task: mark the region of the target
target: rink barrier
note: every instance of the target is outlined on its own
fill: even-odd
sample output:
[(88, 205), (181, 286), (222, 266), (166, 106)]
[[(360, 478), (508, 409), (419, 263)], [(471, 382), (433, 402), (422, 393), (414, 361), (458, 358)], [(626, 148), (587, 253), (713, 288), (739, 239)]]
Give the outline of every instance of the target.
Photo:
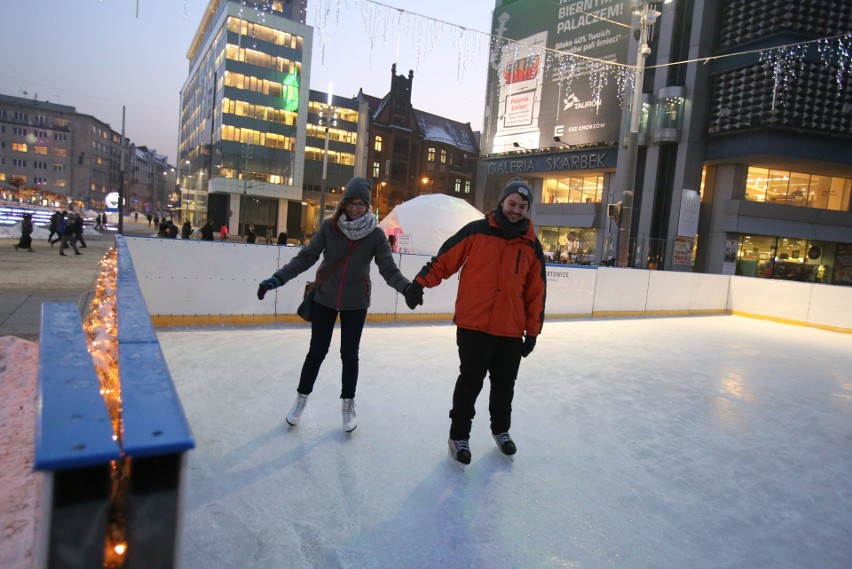
[[(548, 319), (729, 314), (765, 319), (852, 334), (852, 287), (761, 279), (737, 276), (605, 267), (589, 267), (548, 264), (546, 268), (548, 284), (546, 315)], [(295, 315), (306, 281), (314, 279), (315, 268), (310, 269), (282, 287), (269, 292), (262, 302), (256, 298), (257, 284), (297, 255), (300, 247), (223, 242), (211, 242), (129, 236), (124, 238), (137, 270), (140, 288), (155, 326), (242, 325), (286, 323), (305, 323)], [(368, 318), (371, 322), (452, 322), (459, 275), (449, 278), (439, 286), (425, 291), (424, 304), (412, 312), (407, 307), (402, 296), (386, 285), (374, 263), (371, 268), (372, 295)], [(394, 254), (395, 260), (405, 276), (412, 278), (431, 257), (422, 255)]]
[(39, 386), (34, 468), (45, 473), (43, 508), (36, 567), (71, 568), (103, 567), (113, 464), (123, 458), (130, 460), (130, 476), (126, 498), (126, 533), (128, 540), (124, 567), (128, 569), (151, 567), (177, 567), (186, 454), (195, 444), (140, 290), (133, 263), (122, 236), (117, 236), (118, 270), (116, 285), (116, 305), (119, 367), (121, 380), (122, 450), (116, 442), (77, 308), (71, 303), (44, 303), (42, 311), (38, 380)]

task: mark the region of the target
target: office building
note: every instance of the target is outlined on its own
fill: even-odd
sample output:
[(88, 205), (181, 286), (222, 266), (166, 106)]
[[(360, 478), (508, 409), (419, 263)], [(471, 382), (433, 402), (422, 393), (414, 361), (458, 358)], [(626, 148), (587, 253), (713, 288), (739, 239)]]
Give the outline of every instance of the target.
[(261, 235), (268, 225), (292, 233), (299, 231), (302, 203), (307, 120), (309, 111), (309, 87), (305, 78), (309, 77), (312, 31), (305, 23), (306, 0), (241, 1), (233, 0), (211, 0), (188, 51), (189, 69), (187, 79), (181, 91), (178, 170), (183, 218), (196, 227), (211, 219), (215, 227), (228, 224), (231, 234), (244, 233), (244, 225), (253, 224)]

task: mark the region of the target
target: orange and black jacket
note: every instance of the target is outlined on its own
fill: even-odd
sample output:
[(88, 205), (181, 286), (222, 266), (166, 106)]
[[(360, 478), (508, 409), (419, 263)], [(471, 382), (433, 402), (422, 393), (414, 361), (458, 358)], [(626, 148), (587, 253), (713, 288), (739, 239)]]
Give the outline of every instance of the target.
[(432, 288), (461, 269), (456, 302), (454, 322), (460, 327), (505, 337), (538, 336), (543, 325), (546, 290), (546, 276), (543, 250), (535, 234), (532, 221), (528, 221), (528, 232), (508, 239), (498, 226), (493, 211), (487, 218), (469, 223), (443, 244), (435, 257), (423, 267), (415, 280), (426, 288)]

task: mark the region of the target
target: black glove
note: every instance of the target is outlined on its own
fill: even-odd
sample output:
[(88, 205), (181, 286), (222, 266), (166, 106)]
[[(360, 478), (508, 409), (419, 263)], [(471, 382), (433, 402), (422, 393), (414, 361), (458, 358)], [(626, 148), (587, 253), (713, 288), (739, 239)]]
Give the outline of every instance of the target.
[(527, 357), (533, 350), (535, 346), (536, 342), (536, 337), (532, 336), (525, 336), (522, 347), (521, 352), (522, 357)]
[(406, 304), (412, 311), (419, 305), (423, 305), (423, 286), (415, 281), (405, 287), (404, 294)]
[(272, 277), (264, 280), (260, 283), (257, 292), (257, 296), (259, 300), (263, 300), (267, 292), (276, 288), (282, 285), (276, 277)]

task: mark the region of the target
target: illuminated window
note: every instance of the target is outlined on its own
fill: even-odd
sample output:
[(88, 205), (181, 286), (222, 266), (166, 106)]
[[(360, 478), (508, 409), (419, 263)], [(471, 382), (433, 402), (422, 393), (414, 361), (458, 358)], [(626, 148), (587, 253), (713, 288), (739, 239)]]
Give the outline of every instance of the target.
[(603, 182), (603, 174), (582, 176), (554, 179), (546, 179), (543, 188), (543, 203), (598, 203), (602, 200)]
[(455, 180), (454, 186), (454, 190), (456, 193), (460, 193), (461, 189), (461, 179), (457, 178)]
[(427, 161), (432, 162), (434, 162), (436, 157), (436, 149), (433, 147), (429, 147), (427, 151)]
[(48, 153), (48, 148), (45, 146), (34, 146), (34, 150), (33, 148), (34, 153), (39, 154), (47, 155)]
[(469, 194), (471, 190), (471, 182), (470, 180), (466, 180), (465, 183), (464, 193), (467, 194)]
[(852, 189), (852, 179), (817, 175), (804, 173), (753, 167), (749, 167), (744, 192), (744, 200), (840, 211), (849, 211), (850, 193)]
[(12, 143), (12, 150), (20, 152), (27, 152), (28, 148), (26, 144), (18, 143)]
[(373, 162), (372, 169), (372, 177), (376, 179), (380, 178), (380, 163), (378, 162)]
[(440, 152), (440, 163), (445, 164), (446, 164), (447, 160), (447, 151), (443, 149)]
[(374, 147), (375, 151), (380, 152), (382, 149), (382, 137), (380, 136), (376, 136), (374, 140)]

